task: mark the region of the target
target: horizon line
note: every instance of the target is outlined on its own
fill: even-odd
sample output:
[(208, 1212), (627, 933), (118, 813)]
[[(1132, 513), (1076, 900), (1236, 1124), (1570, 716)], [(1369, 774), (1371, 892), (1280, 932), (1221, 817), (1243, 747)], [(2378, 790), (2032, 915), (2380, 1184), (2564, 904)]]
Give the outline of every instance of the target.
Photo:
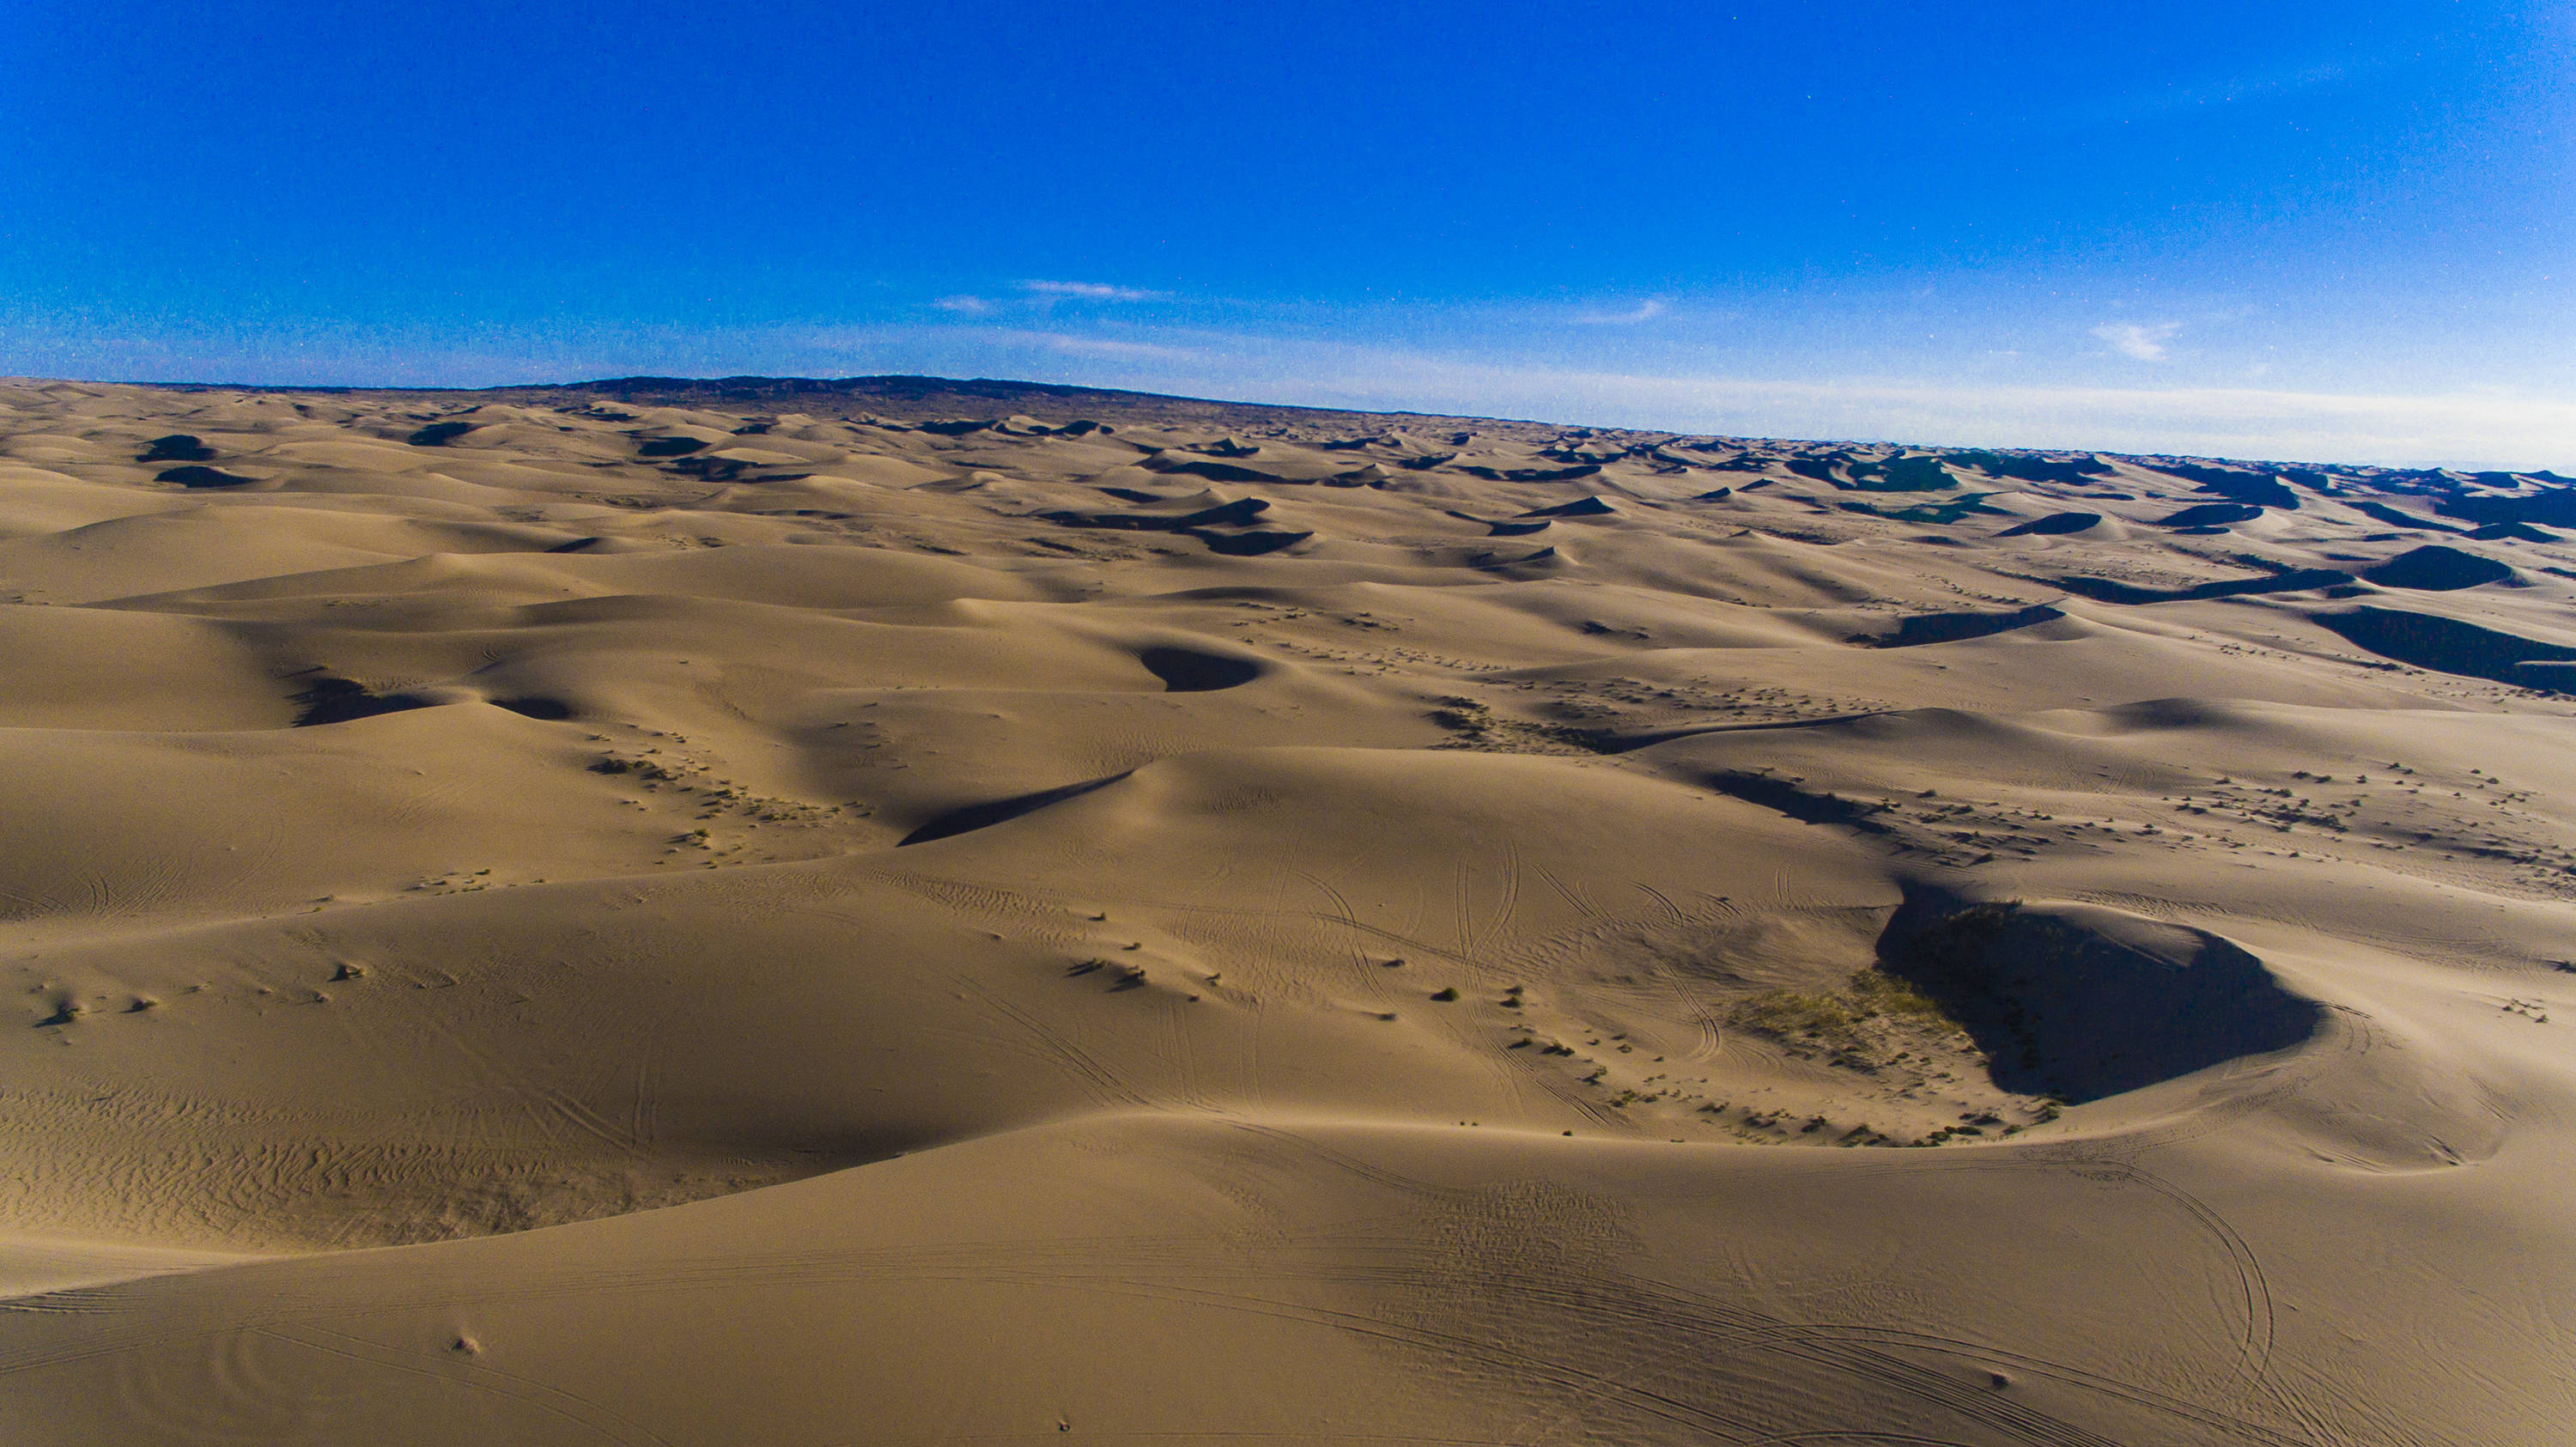
[(1399, 408), (1360, 408), (1194, 395), (1004, 377), (958, 377), (929, 373), (870, 373), (834, 377), (748, 373), (708, 376), (640, 373), (557, 382), (511, 382), (474, 386), (168, 381), (23, 375), (0, 377), (0, 386), (57, 384), (139, 388), (167, 391), (219, 391), (326, 394), (413, 394), (452, 396), (535, 391), (571, 392), (618, 386), (714, 387), (729, 384), (807, 384), (815, 388), (846, 388), (873, 383), (927, 383), (958, 387), (978, 386), (1223, 407), (1240, 407), (1356, 417), (1401, 417), (1440, 421), (1496, 423), (1779, 445), (1841, 447), (1890, 447), (1934, 453), (1972, 451), (2029, 454), (2074, 454), (2116, 458), (2230, 463), (2245, 466), (2347, 470), (2458, 472), (2471, 477), (2483, 472), (2571, 483), (2550, 468), (2463, 468), (2432, 464), (2412, 468), (2392, 464), (2314, 461), (2171, 452), (2140, 452), (2070, 446), (2046, 447), (1981, 444), (1971, 447), (1883, 438), (1798, 437), (1701, 432), (1461, 412), (1437, 412)]

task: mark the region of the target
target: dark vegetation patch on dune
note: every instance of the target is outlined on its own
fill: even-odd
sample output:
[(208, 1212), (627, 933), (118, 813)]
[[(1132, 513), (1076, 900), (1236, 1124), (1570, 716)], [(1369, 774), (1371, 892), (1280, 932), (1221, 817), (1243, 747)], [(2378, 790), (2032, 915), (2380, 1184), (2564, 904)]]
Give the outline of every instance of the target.
[[(1970, 1046), (1971, 1059), (1982, 1060), (1973, 1040), (1935, 1001), (1906, 981), (1875, 967), (1853, 972), (1839, 987), (1822, 991), (1775, 988), (1735, 1002), (1723, 1018), (1728, 1026), (1777, 1041), (1799, 1055), (1822, 1050), (1832, 1064), (1875, 1073), (1927, 1046)], [(1863, 1124), (1836, 1139), (1839, 1145), (1898, 1143)], [(1955, 1124), (1911, 1143), (1936, 1146), (1954, 1134), (1981, 1135), (1979, 1127)]]

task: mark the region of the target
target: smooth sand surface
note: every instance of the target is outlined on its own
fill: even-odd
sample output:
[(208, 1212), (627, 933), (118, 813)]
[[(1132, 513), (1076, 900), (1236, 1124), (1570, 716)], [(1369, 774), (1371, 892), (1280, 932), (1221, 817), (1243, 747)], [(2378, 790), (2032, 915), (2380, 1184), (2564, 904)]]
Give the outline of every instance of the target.
[(881, 378), (409, 394), (0, 383), (0, 969), (0, 1438), (14, 1444), (854, 1444), (973, 1443), (2564, 1444), (2576, 1428), (2576, 752), (2576, 541), (2561, 479), (1718, 439)]

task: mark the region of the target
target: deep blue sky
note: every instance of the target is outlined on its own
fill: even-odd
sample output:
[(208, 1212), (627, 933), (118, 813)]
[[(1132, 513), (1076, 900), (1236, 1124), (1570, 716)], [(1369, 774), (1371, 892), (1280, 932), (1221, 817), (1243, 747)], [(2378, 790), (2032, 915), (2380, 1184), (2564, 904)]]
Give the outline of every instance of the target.
[(2284, 456), (2576, 466), (2576, 6), (2467, 0), (1974, 4), (1005, 4), (257, 4), (204, 0), (6, 0), (0, 28), (0, 371), (117, 379), (466, 384), (631, 373), (928, 371), (1714, 430)]

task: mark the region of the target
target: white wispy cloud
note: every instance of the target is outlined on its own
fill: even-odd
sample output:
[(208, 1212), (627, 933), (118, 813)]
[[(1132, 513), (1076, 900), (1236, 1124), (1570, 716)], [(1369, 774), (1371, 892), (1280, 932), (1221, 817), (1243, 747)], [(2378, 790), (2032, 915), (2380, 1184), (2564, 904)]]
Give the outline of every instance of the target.
[[(1062, 380), (1043, 359), (1068, 357), (1138, 368), (1153, 364), (1169, 367), (1225, 368), (1230, 358), (1200, 348), (1168, 342), (1026, 326), (987, 325), (802, 327), (764, 335), (752, 346), (809, 372), (873, 366), (903, 368), (925, 366), (982, 371), (1017, 365), (1027, 380)], [(1156, 376), (1185, 376), (1183, 371)]]
[(2091, 334), (2121, 354), (2143, 361), (2160, 361), (2166, 356), (2166, 343), (2181, 330), (2181, 324), (2168, 322), (2151, 324), (2125, 323), (2105, 323), (2091, 329)]
[(2108, 91), (2082, 105), (2078, 113), (2084, 119), (2118, 123), (2152, 119), (2170, 114), (2294, 96), (2321, 88), (2359, 80), (2390, 68), (2399, 58), (2390, 54), (2287, 65), (2263, 72), (2210, 78), (2197, 85), (2169, 85)]
[(1198, 362), (1206, 360), (1205, 354), (1189, 348), (1116, 339), (1045, 333), (1027, 333), (1026, 339), (1067, 355), (1141, 361), (1178, 362)]
[(1039, 296), (1101, 301), (1137, 302), (1160, 299), (1167, 293), (1095, 282), (1030, 280), (1019, 283), (1022, 291)]
[(1586, 325), (1625, 325), (1642, 323), (1663, 316), (1669, 308), (1661, 300), (1647, 299), (1628, 309), (1617, 311), (1593, 311), (1578, 315), (1576, 321)]
[(996, 318), (1012, 312), (1040, 316), (1067, 302), (1096, 302), (1129, 303), (1163, 299), (1165, 293), (1101, 283), (1074, 281), (1029, 280), (1016, 283), (1013, 293), (995, 297), (966, 293), (936, 297), (929, 304), (932, 308), (964, 318)]

